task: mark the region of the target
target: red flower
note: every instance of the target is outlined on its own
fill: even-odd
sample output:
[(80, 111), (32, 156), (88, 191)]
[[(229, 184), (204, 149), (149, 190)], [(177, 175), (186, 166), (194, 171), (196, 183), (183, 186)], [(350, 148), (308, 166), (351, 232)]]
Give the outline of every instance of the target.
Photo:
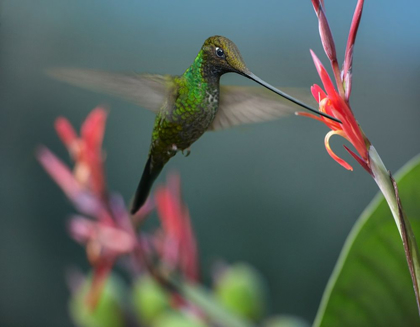
[[(116, 196), (109, 197), (106, 191), (103, 165), (102, 144), (105, 129), (106, 113), (102, 108), (96, 108), (87, 117), (81, 128), (80, 138), (66, 118), (57, 118), (55, 125), (58, 134), (69, 151), (74, 163), (73, 171), (52, 153), (47, 148), (41, 147), (38, 152), (38, 159), (44, 168), (61, 188), (67, 196), (81, 213), (96, 219), (96, 221), (82, 216), (78, 216), (72, 219), (69, 224), (69, 231), (73, 238), (86, 247), (87, 256), (93, 268), (93, 275), (91, 288), (87, 299), (89, 306), (93, 309), (100, 297), (105, 282), (116, 260), (121, 256), (131, 253), (137, 245), (137, 239), (123, 201), (120, 197)], [(149, 214), (147, 210), (137, 214), (136, 219), (141, 220), (143, 215)]]
[(347, 162), (337, 156), (331, 149), (329, 144), (329, 140), (332, 135), (340, 135), (349, 141), (355, 148), (359, 156), (344, 145), (346, 149), (369, 173), (368, 162), (368, 152), (369, 142), (363, 133), (353, 114), (351, 109), (348, 104), (337, 92), (325, 68), (315, 54), (311, 51), (312, 56), (317, 70), (327, 94), (316, 84), (311, 87), (311, 91), (319, 106), (319, 110), (339, 119), (342, 123), (341, 124), (324, 117), (320, 117), (307, 113), (299, 113), (299, 115), (307, 116), (318, 120), (326, 124), (332, 130), (325, 136), (325, 146), (330, 156), (345, 168), (349, 170), (354, 170)]
[(104, 133), (106, 117), (106, 112), (100, 108), (96, 108), (89, 115), (83, 124), (80, 138), (66, 118), (58, 118), (55, 125), (58, 134), (69, 151), (74, 163), (73, 171), (51, 152), (47, 148), (41, 147), (38, 152), (38, 159), (44, 168), (61, 188), (83, 216), (77, 216), (72, 218), (69, 223), (69, 230), (72, 237), (78, 242), (85, 246), (88, 259), (93, 269), (92, 285), (87, 297), (88, 305), (93, 309), (99, 300), (104, 284), (112, 268), (119, 257), (130, 254), (135, 259), (139, 259), (144, 268), (149, 268), (148, 263), (153, 263), (150, 257), (158, 254), (163, 269), (178, 270), (190, 281), (197, 281), (199, 277), (197, 253), (197, 248), (190, 221), (188, 209), (182, 202), (180, 192), (180, 181), (178, 176), (172, 176), (169, 180), (167, 186), (161, 186), (156, 192), (156, 206), (161, 223), (161, 227), (152, 238), (154, 242), (150, 243), (146, 241), (142, 243), (137, 236), (134, 226), (139, 226), (154, 207), (153, 201), (149, 200), (136, 215), (130, 218), (122, 198), (116, 195), (110, 196), (106, 190), (103, 165), (102, 144)]
[(105, 195), (105, 181), (103, 171), (102, 140), (104, 136), (106, 117), (107, 115), (105, 109), (97, 107), (91, 112), (86, 119), (81, 128), (81, 135), (79, 138), (74, 129), (66, 118), (60, 117), (56, 120), (55, 125), (56, 130), (60, 138), (67, 148), (71, 156), (75, 163), (74, 171), (74, 175), (77, 181), (83, 186), (101, 197)]
[(332, 135), (339, 135), (345, 138), (353, 145), (356, 150), (357, 154), (344, 145), (345, 148), (358, 162), (365, 170), (371, 173), (368, 150), (370, 146), (370, 142), (366, 137), (357, 122), (349, 105), (349, 99), (351, 87), (351, 73), (354, 43), (361, 16), (363, 4), (363, 0), (359, 0), (353, 19), (348, 40), (343, 70), (340, 72), (336, 56), (334, 41), (325, 14), (323, 6), (323, 1), (317, 0), (311, 0), (319, 21), (319, 29), (323, 46), (327, 56), (330, 60), (336, 81), (337, 89), (334, 86), (325, 68), (312, 50), (311, 53), (315, 66), (323, 84), (325, 93), (319, 85), (311, 86), (311, 91), (319, 106), (319, 111), (326, 113), (340, 120), (341, 124), (321, 116), (320, 117), (307, 113), (300, 113), (298, 115), (307, 116), (325, 123), (332, 130), (325, 136), (325, 146), (331, 157), (348, 170), (354, 169), (345, 161), (337, 156), (331, 149), (329, 144), (329, 140)]
[[(117, 259), (124, 255), (130, 254), (136, 246), (137, 240), (131, 228), (127, 229), (115, 222), (111, 223), (102, 221), (96, 222), (81, 216), (76, 216), (70, 220), (69, 227), (70, 233), (74, 239), (85, 246), (88, 259), (93, 269), (93, 275), (91, 287), (87, 296), (87, 303), (93, 310), (100, 298), (104, 284)], [(127, 214), (127, 221), (130, 222)]]
[(178, 175), (171, 175), (166, 186), (161, 186), (156, 190), (155, 197), (157, 209), (162, 228), (157, 234), (158, 249), (161, 256), (161, 261), (172, 269), (179, 268), (185, 277), (191, 281), (198, 281), (199, 277), (198, 261), (197, 256), (197, 247), (190, 220), (188, 209), (182, 202), (180, 191), (180, 180)]

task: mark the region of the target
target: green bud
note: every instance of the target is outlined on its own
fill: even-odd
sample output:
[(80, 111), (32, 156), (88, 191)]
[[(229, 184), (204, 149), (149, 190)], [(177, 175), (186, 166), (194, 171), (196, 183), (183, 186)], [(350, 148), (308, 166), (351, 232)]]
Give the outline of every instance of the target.
[(121, 300), (125, 291), (125, 286), (124, 284), (117, 275), (110, 275), (107, 280), (101, 294), (101, 296), (95, 308), (91, 309), (87, 304), (87, 295), (91, 285), (91, 278), (87, 278), (84, 282), (72, 295), (69, 302), (69, 309), (70, 315), (76, 325), (80, 327), (123, 327), (125, 324)]
[(264, 315), (266, 308), (266, 286), (264, 281), (260, 274), (255, 269), (249, 265), (244, 263), (237, 263), (227, 268), (216, 282), (215, 294), (219, 301), (232, 312), (242, 317), (255, 321), (260, 320)]
[(169, 311), (157, 318), (152, 327), (206, 327), (207, 325), (203, 322), (199, 320), (196, 317), (190, 316), (182, 312)]
[(280, 315), (278, 316), (272, 317), (267, 320), (264, 324), (263, 326), (266, 327), (310, 327), (310, 325), (304, 320), (302, 318), (290, 315)]
[(134, 284), (132, 298), (134, 309), (139, 321), (147, 325), (151, 324), (157, 317), (170, 308), (170, 300), (168, 295), (164, 289), (149, 275), (144, 275), (139, 277)]

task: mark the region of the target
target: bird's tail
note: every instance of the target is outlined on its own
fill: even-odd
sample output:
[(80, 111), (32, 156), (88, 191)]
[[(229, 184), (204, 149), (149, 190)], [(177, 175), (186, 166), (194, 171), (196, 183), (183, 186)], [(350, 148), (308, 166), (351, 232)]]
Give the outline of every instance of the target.
[(143, 205), (146, 201), (151, 189), (154, 182), (159, 175), (162, 170), (164, 165), (159, 165), (154, 164), (152, 168), (151, 161), (151, 155), (149, 157), (146, 164), (140, 181), (135, 194), (131, 209), (131, 214), (135, 214)]

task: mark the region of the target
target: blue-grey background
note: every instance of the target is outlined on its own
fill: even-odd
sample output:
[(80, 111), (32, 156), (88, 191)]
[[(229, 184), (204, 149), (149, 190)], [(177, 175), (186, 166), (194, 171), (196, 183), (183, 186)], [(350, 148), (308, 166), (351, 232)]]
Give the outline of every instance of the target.
[[(306, 88), (319, 81), (309, 54), (311, 47), (327, 65), (320, 43), (316, 19), (310, 1), (205, 1), (3, 0), (0, 5), (0, 202), (0, 326), (72, 326), (65, 306), (69, 295), (64, 276), (69, 266), (87, 267), (83, 249), (69, 238), (65, 229), (66, 217), (74, 211), (63, 195), (38, 165), (34, 157), (34, 148), (43, 143), (65, 159), (68, 155), (54, 133), (53, 122), (58, 115), (64, 115), (78, 127), (89, 111), (99, 104), (108, 104), (110, 112), (104, 144), (107, 154), (107, 176), (111, 189), (120, 191), (128, 202), (136, 186), (146, 158), (153, 121), (153, 114), (135, 106), (107, 96), (92, 93), (50, 80), (42, 73), (46, 68), (61, 66), (123, 71), (180, 74), (189, 66), (206, 37), (217, 34), (227, 36), (237, 44), (250, 69), (271, 84)], [(200, 247), (203, 270), (208, 271), (214, 259), (223, 258), (230, 262), (246, 261), (258, 268), (267, 279), (271, 294), (271, 312), (295, 314), (313, 321), (322, 293), (344, 241), (356, 219), (377, 191), (374, 181), (342, 150), (343, 138), (332, 138), (332, 148), (354, 166), (354, 172), (346, 171), (329, 157), (322, 141), (328, 129), (314, 121), (297, 116), (282, 120), (207, 134), (193, 145), (191, 157), (176, 156), (165, 171), (177, 170), (181, 173), (184, 197), (189, 206)], [(351, 103), (357, 118), (389, 169), (394, 172), (420, 151), (420, 91), (420, 1), (371, 0), (366, 2), (355, 50), (353, 93)], [(350, 1), (326, 1), (327, 11), (341, 61), (356, 0)], [(222, 83), (252, 85), (250, 81), (234, 75), (222, 77)]]

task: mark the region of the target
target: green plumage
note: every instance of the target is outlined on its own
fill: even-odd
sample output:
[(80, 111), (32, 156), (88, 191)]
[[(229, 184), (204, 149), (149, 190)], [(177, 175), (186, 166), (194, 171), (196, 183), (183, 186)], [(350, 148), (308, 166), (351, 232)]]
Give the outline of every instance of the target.
[(177, 150), (185, 150), (203, 134), (209, 127), (217, 111), (219, 87), (218, 80), (210, 79), (210, 81), (205, 78), (203, 67), (203, 51), (200, 51), (193, 64), (186, 71), (182, 76), (173, 78), (169, 96), (156, 117), (152, 137), (152, 141), (149, 154), (152, 167), (164, 165), (171, 157), (175, 155)]
[(183, 151), (189, 148), (202, 134), (208, 130), (215, 117), (218, 108), (220, 72), (211, 68), (212, 63), (206, 59), (206, 55), (202, 48), (192, 64), (181, 76), (172, 78), (169, 95), (156, 117), (152, 134), (152, 139), (149, 154), (149, 158), (137, 189), (132, 209), (133, 214), (143, 205), (146, 200), (153, 182), (157, 177), (164, 166), (179, 150)]

